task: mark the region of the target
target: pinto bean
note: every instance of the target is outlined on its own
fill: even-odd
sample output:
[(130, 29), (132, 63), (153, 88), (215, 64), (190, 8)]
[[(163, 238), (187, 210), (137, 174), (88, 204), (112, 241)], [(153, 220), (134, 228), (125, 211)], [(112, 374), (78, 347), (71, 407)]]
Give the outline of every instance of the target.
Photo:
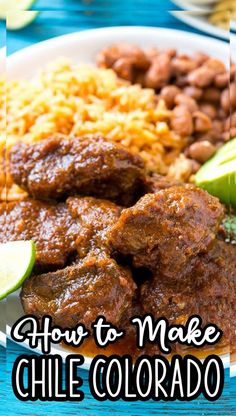
[(221, 93), (219, 89), (211, 87), (211, 88), (209, 87), (204, 90), (202, 97), (203, 100), (206, 101), (214, 103), (218, 103), (219, 102), (221, 97)]
[(232, 127), (232, 128), (229, 129), (231, 130), (225, 131), (222, 135), (222, 137), (225, 143), (226, 142), (230, 140), (230, 139), (236, 137), (236, 127)]
[(192, 144), (189, 148), (189, 156), (193, 159), (200, 163), (204, 163), (206, 161), (216, 152), (216, 148), (213, 144), (208, 141), (200, 141)]
[(236, 108), (236, 82), (234, 82), (230, 84), (230, 98), (231, 110)]
[(226, 68), (225, 67), (224, 63), (220, 60), (214, 58), (210, 58), (204, 63), (204, 67), (214, 70), (215, 74), (215, 76), (219, 74), (224, 73)]
[(220, 140), (222, 140), (223, 129), (223, 125), (222, 121), (216, 119), (212, 121), (212, 128), (205, 133), (203, 135), (201, 132), (201, 140), (207, 140), (214, 144)]
[(224, 124), (223, 128), (224, 126), (224, 131), (229, 131), (231, 127), (232, 128), (235, 128), (236, 126), (236, 112), (232, 113), (225, 121)]
[(217, 114), (216, 108), (211, 104), (205, 103), (204, 103), (200, 105), (200, 108), (201, 112), (202, 112), (212, 119), (216, 118)]
[(133, 80), (134, 69), (133, 67), (132, 60), (128, 59), (130, 58), (120, 58), (114, 63), (113, 68), (116, 73), (117, 73), (118, 77), (131, 81)]
[(105, 48), (98, 54), (97, 59), (98, 66), (107, 67), (112, 67), (115, 63), (115, 62), (121, 58), (127, 58), (132, 61), (133, 65), (138, 68), (146, 70), (150, 66), (150, 62), (148, 58), (142, 50), (142, 49), (135, 45), (122, 43), (121, 44), (117, 44), (109, 46), (110, 47)]
[(231, 82), (233, 80), (235, 80), (236, 72), (236, 68), (235, 64), (231, 62), (230, 67), (230, 78)]
[(215, 144), (219, 141), (222, 140), (223, 128), (223, 122), (217, 119), (216, 119), (212, 121), (212, 128), (203, 134), (202, 132), (197, 134), (195, 135), (200, 137), (198, 137), (198, 141), (206, 140), (214, 144)]
[(184, 93), (185, 94), (196, 100), (199, 100), (201, 97), (203, 92), (202, 89), (192, 86), (188, 86), (186, 87), (185, 87), (183, 91)]
[(175, 57), (177, 52), (176, 49), (172, 48), (168, 48), (163, 51), (162, 50), (162, 54), (164, 51), (170, 58), (174, 58)]
[(224, 131), (223, 130), (223, 122), (221, 120), (215, 119), (212, 122), (212, 128), (219, 131), (220, 132)]
[(231, 121), (231, 127), (236, 127), (236, 112), (235, 112), (231, 114), (231, 118), (230, 123)]
[(183, 88), (187, 86), (188, 84), (188, 79), (187, 75), (181, 75), (177, 77), (175, 83), (179, 88)]
[(145, 51), (144, 50), (146, 56), (150, 61), (158, 55), (160, 54), (160, 49), (155, 47), (148, 47), (150, 48), (146, 48)]
[(193, 60), (193, 59), (186, 55), (180, 55), (182, 56), (178, 56), (172, 60), (172, 66), (174, 75), (175, 74), (186, 74), (192, 71), (198, 67), (197, 62)]
[(189, 73), (188, 78), (188, 80), (190, 84), (191, 85), (201, 88), (209, 86), (213, 81), (215, 76), (215, 72), (212, 69), (202, 66)]
[(191, 112), (184, 106), (180, 105), (181, 106), (176, 106), (173, 111), (173, 115), (171, 121), (171, 128), (175, 131), (181, 136), (191, 136), (193, 132), (193, 121)]
[(169, 82), (171, 75), (171, 67), (170, 63), (171, 61), (170, 57), (166, 54), (162, 54), (152, 61), (152, 62), (150, 67), (146, 73), (145, 78), (145, 83), (146, 87), (158, 89), (164, 86)]
[(228, 115), (228, 111), (226, 111), (222, 108), (222, 104), (218, 110), (217, 114), (217, 118), (220, 120), (224, 120), (226, 119)]
[(224, 125), (224, 131), (229, 131), (231, 124), (231, 116), (230, 116), (225, 120)]
[(209, 56), (201, 52), (196, 52), (193, 58), (197, 63), (199, 67), (200, 66), (203, 65), (209, 58)]
[(236, 127), (232, 127), (230, 130), (230, 138), (232, 138), (236, 137)]
[(227, 131), (222, 134), (222, 139), (223, 137), (224, 142), (228, 142), (229, 141), (231, 137), (230, 133), (230, 129), (229, 131)]
[(229, 88), (227, 88), (223, 90), (221, 96), (221, 105), (222, 109), (226, 111), (227, 113), (230, 109), (230, 93)]
[(201, 166), (202, 165), (195, 160), (192, 160), (192, 174), (198, 173), (197, 172), (200, 168)]
[(228, 83), (229, 85), (230, 77), (228, 72), (226, 72), (216, 75), (214, 82), (216, 87), (221, 89), (227, 87)]
[(162, 89), (160, 93), (161, 96), (167, 104), (168, 108), (172, 108), (174, 104), (176, 96), (181, 93), (181, 90), (177, 87), (173, 85), (168, 85)]
[(194, 112), (198, 110), (198, 106), (195, 100), (192, 98), (184, 94), (178, 94), (175, 98), (175, 104), (177, 105), (181, 105), (186, 107), (190, 112)]
[(146, 69), (149, 67), (150, 63), (149, 59), (146, 56), (142, 49), (136, 46), (137, 45), (127, 44), (120, 44), (118, 45), (117, 46), (117, 56), (116, 60), (120, 58), (121, 57), (125, 57), (130, 59), (136, 67), (142, 69)]
[(194, 123), (194, 130), (197, 132), (203, 132), (207, 131), (211, 129), (212, 125), (211, 119), (205, 114), (203, 112), (197, 111), (193, 113)]

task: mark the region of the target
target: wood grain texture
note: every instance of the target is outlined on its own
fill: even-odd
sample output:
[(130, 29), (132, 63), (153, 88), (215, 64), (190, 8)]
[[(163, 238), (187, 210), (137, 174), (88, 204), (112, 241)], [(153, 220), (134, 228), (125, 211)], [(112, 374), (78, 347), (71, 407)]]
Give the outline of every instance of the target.
[[(168, 11), (177, 8), (168, 0), (121, 0), (117, 1), (113, 0), (94, 0), (90, 1), (72, 0), (54, 0), (52, 3), (47, 0), (39, 0), (34, 3), (34, 8), (41, 11), (36, 20), (27, 27), (17, 31), (8, 31), (7, 36), (7, 52), (10, 54), (22, 48), (46, 39), (64, 34), (86, 29), (109, 26), (139, 25), (148, 26), (171, 27), (175, 29), (187, 30), (196, 33), (196, 30), (182, 23), (170, 15)], [(5, 30), (4, 22), (0, 22), (0, 33)], [(0, 37), (0, 42), (4, 41), (3, 37)]]
[(7, 341), (7, 349), (6, 362), (1, 365), (6, 365), (6, 381), (4, 391), (7, 396), (7, 409), (1, 406), (0, 411), (0, 415), (16, 416), (59, 416), (68, 415), (73, 416), (77, 415), (90, 416), (116, 416), (120, 415), (139, 416), (154, 416), (158, 415), (165, 416), (173, 415), (178, 416), (233, 416), (235, 413), (235, 404), (236, 378), (230, 379), (228, 369), (225, 373), (225, 387), (222, 397), (215, 403), (208, 402), (205, 398), (201, 398), (192, 402), (166, 402), (140, 402), (128, 403), (121, 401), (113, 403), (111, 402), (98, 402), (94, 400), (90, 392), (88, 382), (88, 372), (82, 369), (79, 374), (83, 380), (83, 385), (82, 389), (85, 394), (85, 399), (81, 402), (63, 402), (59, 403), (55, 402), (21, 402), (14, 396), (11, 386), (11, 374), (14, 361), (19, 354), (32, 354), (32, 352), (28, 351), (11, 341)]

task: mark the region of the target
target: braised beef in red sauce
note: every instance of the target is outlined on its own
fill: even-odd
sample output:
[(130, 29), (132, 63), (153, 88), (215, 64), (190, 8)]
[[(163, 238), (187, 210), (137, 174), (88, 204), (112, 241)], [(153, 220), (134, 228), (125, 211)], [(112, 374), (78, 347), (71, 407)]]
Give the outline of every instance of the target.
[(27, 199), (19, 202), (5, 203), (0, 204), (0, 242), (3, 243), (8, 241), (21, 240), (33, 240), (36, 244), (36, 264), (41, 268), (62, 267), (66, 264), (67, 260), (76, 250), (76, 239), (78, 231), (78, 227), (76, 223), (73, 219), (64, 203), (45, 202), (31, 199)]
[(131, 255), (133, 258), (133, 263), (135, 267), (146, 267), (155, 272), (157, 269), (164, 273), (166, 279), (176, 276), (184, 267), (188, 267), (189, 262), (196, 254), (207, 252), (214, 242), (218, 230), (224, 214), (223, 208), (217, 199), (211, 196), (206, 192), (191, 185), (183, 186), (174, 186), (160, 191), (154, 194), (147, 194), (142, 198), (133, 206), (123, 211), (119, 219), (110, 232), (110, 238), (112, 246), (119, 252), (125, 255)]
[(10, 171), (15, 183), (22, 187), (32, 198), (61, 200), (71, 195), (88, 195), (117, 202), (121, 205), (128, 206), (138, 199), (140, 186), (144, 177), (144, 163), (138, 155), (134, 155), (121, 146), (108, 141), (101, 136), (97, 135), (91, 137), (75, 137), (71, 138), (58, 136), (50, 137), (45, 140), (32, 144), (18, 143), (13, 146), (10, 153)]
[(136, 286), (132, 278), (131, 271), (127, 268), (120, 266), (111, 258), (103, 256), (95, 256), (90, 255), (84, 259), (79, 261), (75, 264), (61, 270), (40, 275), (34, 275), (26, 281), (22, 288), (21, 297), (23, 307), (26, 313), (35, 315), (40, 318), (45, 314), (52, 316), (54, 324), (58, 325), (64, 328), (72, 327), (80, 322), (84, 324), (89, 328), (91, 323), (95, 321), (98, 315), (105, 315), (108, 321), (116, 325), (120, 323), (121, 316), (128, 311), (131, 307)]
[(19, 240), (28, 240), (32, 239), (36, 245), (36, 265), (40, 268), (46, 270), (65, 266), (71, 258), (75, 256), (84, 257), (90, 252), (103, 252), (108, 251), (106, 236), (106, 230), (118, 220), (122, 208), (109, 201), (97, 199), (90, 197), (79, 198), (70, 197), (64, 202), (58, 203), (41, 201), (32, 199), (28, 199), (15, 203), (0, 204), (0, 242)]
[[(36, 242), (37, 262), (32, 274), (24, 283), (21, 293), (21, 300), (25, 313), (34, 314), (40, 318), (45, 314), (51, 315), (55, 323), (64, 327), (72, 327), (81, 321), (89, 327), (98, 314), (102, 314), (111, 322), (127, 331), (126, 339), (114, 346), (114, 351), (123, 353), (132, 351), (133, 357), (143, 352), (135, 350), (134, 335), (128, 321), (133, 315), (151, 313), (156, 318), (166, 316), (171, 323), (185, 323), (190, 315), (200, 314), (204, 323), (216, 323), (223, 331), (222, 347), (235, 344), (236, 246), (226, 243), (219, 237), (225, 209), (218, 199), (192, 185), (181, 184), (156, 175), (146, 175), (142, 162), (128, 152), (99, 138), (88, 144), (87, 139), (81, 143), (64, 138), (60, 144), (54, 137), (47, 141), (31, 145), (15, 145), (11, 155), (11, 168), (16, 181), (33, 196), (20, 202), (1, 204), (0, 209), (0, 242), (32, 239)], [(146, 352), (155, 353), (153, 346), (146, 346)], [(88, 340), (86, 348), (96, 352)], [(48, 197), (56, 201), (45, 201)], [(135, 203), (138, 194), (140, 199)]]

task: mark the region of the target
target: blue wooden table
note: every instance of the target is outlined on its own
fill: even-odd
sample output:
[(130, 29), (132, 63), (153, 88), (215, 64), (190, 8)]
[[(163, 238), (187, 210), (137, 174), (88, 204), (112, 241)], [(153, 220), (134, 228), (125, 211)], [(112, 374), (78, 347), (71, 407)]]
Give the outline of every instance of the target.
[[(50, 3), (54, 6), (50, 6), (49, 0), (37, 0), (33, 8), (42, 11), (34, 22), (27, 27), (17, 32), (8, 32), (7, 37), (7, 49), (9, 54), (13, 52), (29, 45), (49, 38), (76, 31), (81, 30), (99, 27), (125, 25), (135, 25), (152, 26), (169, 27), (196, 32), (197, 31), (182, 23), (181, 23), (166, 11), (178, 9), (170, 1), (160, 0), (94, 0), (90, 1), (70, 0), (55, 0)], [(4, 44), (4, 34), (5, 26), (3, 22), (0, 22), (0, 33), (2, 33), (0, 37), (0, 42)]]
[[(7, 48), (8, 54), (27, 46), (46, 39), (75, 31), (98, 27), (125, 25), (139, 25), (169, 27), (196, 32), (195, 30), (181, 23), (169, 14), (168, 10), (176, 9), (170, 1), (160, 0), (100, 0), (89, 1), (71, 0), (38, 0), (33, 7), (42, 12), (33, 23), (26, 28), (16, 32), (7, 32)], [(236, 378), (229, 379), (229, 371), (225, 371), (225, 386), (223, 395), (216, 403), (209, 403), (204, 398), (191, 402), (184, 403), (176, 402), (168, 403), (146, 402), (129, 403), (121, 402), (114, 403), (108, 402), (100, 403), (95, 401), (89, 392), (88, 383), (88, 374), (85, 370), (81, 374), (83, 381), (83, 390), (85, 394), (85, 401), (78, 403), (65, 402), (63, 403), (21, 402), (16, 399), (11, 389), (11, 372), (14, 361), (20, 354), (27, 353), (26, 350), (10, 341), (7, 341), (7, 351), (2, 346), (0, 353), (0, 380), (1, 386), (0, 415), (19, 416), (54, 416), (69, 415), (98, 416), (118, 416), (122, 415), (139, 416), (159, 415), (164, 416), (172, 415), (177, 416), (226, 416), (235, 414)], [(0, 47), (4, 44), (5, 25), (0, 21)]]

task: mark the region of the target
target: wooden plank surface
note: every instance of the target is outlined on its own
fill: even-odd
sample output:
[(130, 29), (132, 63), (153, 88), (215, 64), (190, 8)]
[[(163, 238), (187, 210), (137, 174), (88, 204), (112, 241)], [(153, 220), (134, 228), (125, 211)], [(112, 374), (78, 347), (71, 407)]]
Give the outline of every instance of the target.
[(78, 415), (85, 416), (150, 416), (167, 416), (171, 415), (180, 416), (233, 416), (235, 407), (236, 378), (230, 379), (228, 369), (225, 373), (225, 386), (223, 396), (216, 402), (212, 403), (203, 398), (198, 399), (192, 402), (171, 402), (167, 403), (150, 401), (151, 402), (139, 402), (129, 403), (120, 401), (115, 403), (109, 402), (98, 402), (94, 400), (89, 390), (88, 379), (88, 372), (82, 369), (79, 374), (83, 380), (83, 385), (82, 389), (85, 394), (85, 399), (81, 402), (53, 402), (49, 403), (41, 402), (21, 402), (16, 399), (11, 388), (11, 374), (14, 361), (19, 354), (32, 354), (32, 352), (28, 351), (9, 340), (7, 343), (7, 350), (6, 361), (2, 365), (6, 365), (6, 378), (5, 387), (1, 393), (5, 392), (7, 396), (7, 414), (5, 408), (1, 406), (0, 415), (35, 416), (61, 416), (66, 415), (74, 416)]
[[(97, 27), (124, 25), (139, 25), (168, 27), (196, 32), (195, 30), (181, 23), (169, 15), (168, 10), (174, 9), (170, 1), (156, 0), (121, 0), (117, 1), (107, 0), (96, 0), (89, 2), (77, 0), (38, 0), (35, 4), (35, 8), (39, 10), (47, 10), (39, 15), (36, 21), (28, 27), (16, 32), (8, 32), (7, 37), (8, 54), (27, 46), (52, 37), (71, 32)], [(2, 346), (0, 353), (0, 381), (1, 385), (0, 394), (0, 415), (19, 416), (59, 416), (63, 415), (104, 416), (128, 415), (133, 416), (169, 415), (182, 416), (226, 416), (236, 414), (236, 378), (229, 380), (229, 371), (225, 372), (225, 387), (223, 396), (216, 403), (209, 403), (203, 398), (193, 402), (183, 403), (177, 402), (167, 403), (147, 402), (127, 403), (123, 402), (109, 403), (111, 402), (100, 403), (94, 400), (89, 391), (88, 382), (88, 372), (82, 371), (81, 375), (84, 381), (83, 390), (85, 394), (85, 400), (80, 403), (65, 402), (61, 403), (21, 402), (16, 399), (11, 389), (11, 372), (14, 361), (21, 354), (26, 353), (26, 350), (10, 341), (7, 342), (7, 352)], [(0, 33), (4, 33), (4, 24), (0, 22)], [(5, 40), (1, 36), (0, 42), (2, 46)], [(78, 12), (70, 12), (73, 10)]]

